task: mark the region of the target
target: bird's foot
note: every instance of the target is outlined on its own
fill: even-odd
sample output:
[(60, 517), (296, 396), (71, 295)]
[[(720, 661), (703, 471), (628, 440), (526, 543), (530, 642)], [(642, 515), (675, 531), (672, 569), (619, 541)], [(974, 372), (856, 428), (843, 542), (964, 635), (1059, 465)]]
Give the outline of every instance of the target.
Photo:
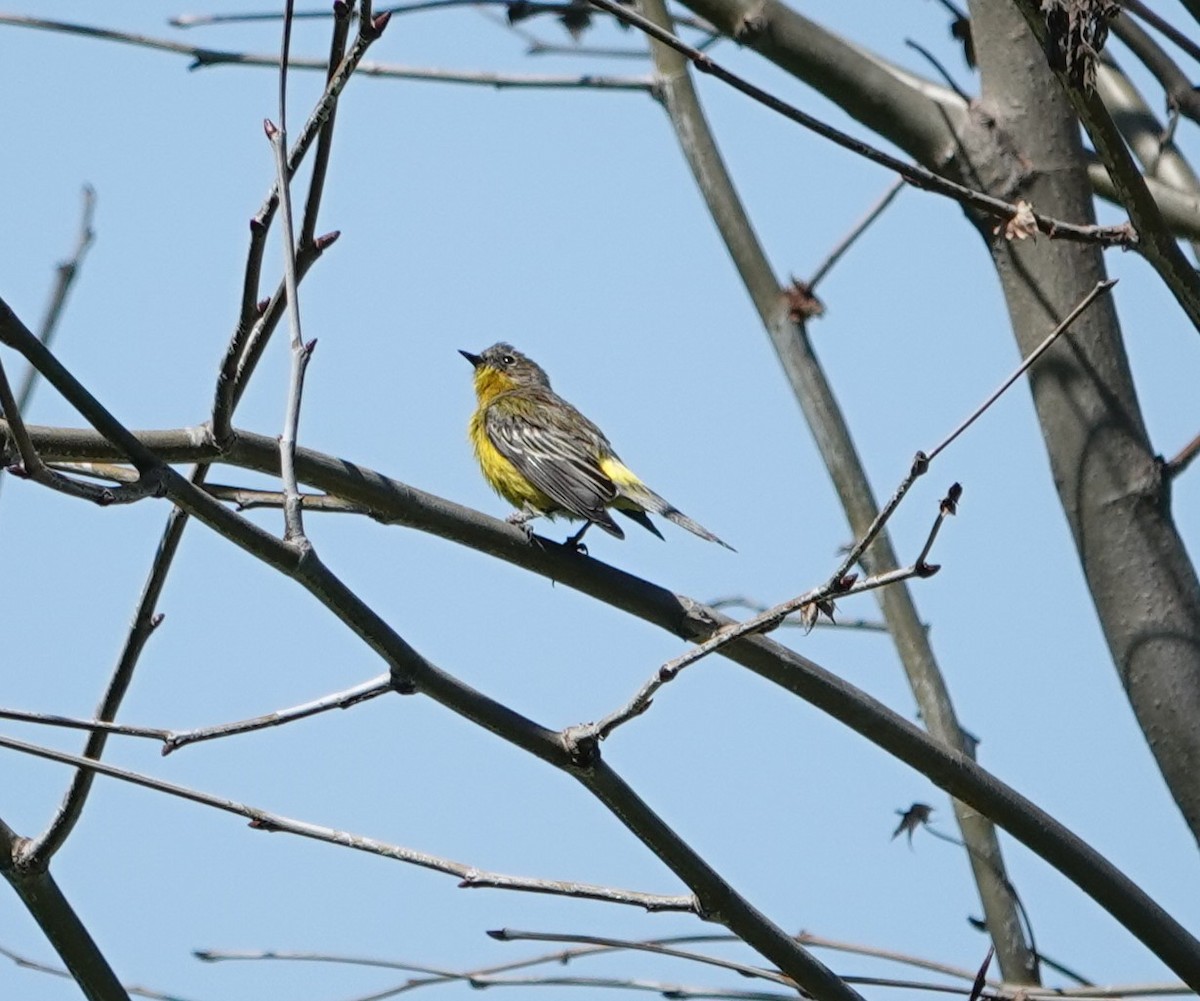
[(581, 543), (581, 539), (591, 525), (591, 522), (585, 522), (581, 529), (563, 542), (564, 547), (570, 548), (583, 555), (588, 555), (587, 547)]

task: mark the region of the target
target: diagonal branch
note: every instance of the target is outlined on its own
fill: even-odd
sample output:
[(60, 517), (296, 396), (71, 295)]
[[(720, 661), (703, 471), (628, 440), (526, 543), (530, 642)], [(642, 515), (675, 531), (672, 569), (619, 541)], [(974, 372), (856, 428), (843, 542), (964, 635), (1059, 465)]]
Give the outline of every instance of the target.
[[(897, 158), (830, 126), (751, 83), (717, 63), (709, 56), (616, 0), (588, 0), (592, 5), (643, 31), (656, 41), (683, 55), (700, 71), (718, 79), (773, 111), (849, 151), (898, 174), (915, 187), (951, 198), (988, 216), (1007, 221), (1017, 216), (1021, 210), (1017, 205), (954, 182), (923, 167)], [(1033, 216), (1040, 231), (1052, 237), (1137, 249), (1136, 241), (1124, 226), (1107, 227), (1077, 224), (1051, 218), (1034, 212)]]
[[(855, 535), (861, 539), (878, 536), (864, 552), (866, 573), (899, 565), (888, 534), (880, 534), (880, 511), (839, 404), (808, 339), (806, 330), (779, 293), (779, 284), (728, 173), (687, 70), (686, 55), (670, 43), (653, 45), (669, 117), (704, 199), (779, 358), (814, 437)], [(967, 753), (962, 729), (930, 642), (907, 588), (903, 584), (877, 592), (880, 603), (923, 720), (933, 739), (954, 752)], [(969, 857), (992, 939), (998, 946), (1005, 973), (1012, 980), (1030, 981), (1036, 963), (1026, 944), (1016, 909), (1002, 879), (1003, 859), (994, 827), (995, 815), (955, 802), (954, 808), (959, 827), (972, 850)], [(665, 26), (665, 12), (659, 8), (658, 18)], [(839, 582), (845, 570), (831, 578)]]
[[(95, 237), (93, 226), (95, 206), (95, 191), (86, 184), (83, 189), (83, 202), (79, 229), (75, 246), (70, 257), (61, 262), (56, 269), (56, 278), (38, 334), (44, 344), (51, 344), (65, 307), (69, 291), (73, 286), (85, 256)], [(15, 412), (22, 414), (26, 412), (36, 386), (38, 373), (31, 365), (26, 371), (16, 395)], [(0, 467), (0, 488), (3, 484), (5, 470)]]
[[(831, 671), (762, 635), (744, 637), (724, 648), (723, 655), (824, 712), (922, 774), (942, 790), (1000, 826), (1079, 886), (1185, 981), (1200, 988), (1200, 943), (1124, 874), (1050, 815), (984, 769), (962, 751), (954, 750)], [(552, 546), (533, 546), (521, 529), (412, 487), (347, 460), (299, 448), (296, 468), (302, 481), (370, 509), (380, 521), (407, 526), (458, 542), (591, 596), (689, 641), (701, 641), (733, 620), (697, 602), (595, 560)], [(368, 611), (350, 618), (339, 592), (316, 590), (300, 581), (390, 663), (422, 676), (421, 690), (448, 707), (558, 767), (569, 767), (566, 753), (552, 732), (539, 728), (446, 675), (418, 655)], [(217, 531), (283, 572), (295, 574), (289, 549), (276, 539), (190, 492), (186, 481), (169, 480), (172, 498), (179, 497)], [(222, 453), (193, 428), (175, 432), (129, 433), (139, 454), (157, 452), (170, 461), (206, 461)], [(120, 457), (127, 454), (94, 432), (30, 428), (41, 454), (87, 459)], [(278, 476), (278, 449), (275, 439), (240, 431), (223, 460)], [(31, 354), (37, 353), (13, 314), (0, 299), (0, 343), (17, 337)], [(603, 802), (611, 801), (611, 780), (606, 773)], [(69, 400), (84, 392), (64, 383)], [(90, 414), (97, 410), (85, 395), (80, 402)], [(124, 436), (104, 422), (105, 434)], [(621, 820), (631, 827), (635, 821), (625, 814)]]
[(68, 901), (49, 872), (28, 869), (20, 864), (22, 840), (4, 821), (0, 819), (0, 875), (8, 882), (49, 941), (88, 1001), (129, 1001), (129, 997), (86, 927)]
[[(100, 721), (112, 721), (116, 717), (145, 644), (164, 617), (156, 609), (190, 515), (176, 505), (169, 514), (123, 648), (94, 716)], [(22, 846), (24, 864), (32, 868), (44, 868), (69, 835), (81, 815), (91, 789), (94, 773), (83, 770), (77, 772), (52, 820), (41, 835)], [(251, 225), (251, 243), (247, 258), (240, 318), (225, 361), (234, 353), (241, 334), (247, 337), (257, 328), (250, 319), (257, 314), (256, 299), (265, 240), (277, 202), (271, 192)], [(353, 67), (343, 62), (337, 73), (346, 71), (336, 92), (331, 95), (332, 77), (292, 154), (289, 167), (294, 174), (315, 135), (328, 136), (320, 116), (329, 117)], [(83, 755), (98, 759), (103, 753), (108, 734), (98, 729), (90, 734)], [(208, 464), (199, 464), (191, 472), (191, 485), (199, 488), (207, 478)], [(313, 263), (330, 241), (314, 241), (305, 260)], [(238, 396), (231, 374), (226, 413), (230, 419)], [(344, 10), (334, 26), (335, 37), (345, 30), (342, 24), (349, 12)], [(366, 36), (374, 37), (375, 22), (371, 22), (360, 31), (360, 41)], [(309, 199), (309, 210), (315, 220), (319, 197)], [(217, 393), (220, 401), (225, 372), (223, 367)], [(310, 183), (316, 185), (325, 177), (323, 172)], [(214, 425), (218, 409), (214, 406)], [(273, 328), (267, 327), (264, 339)]]
[(460, 879), (459, 888), (497, 888), (602, 901), (641, 907), (651, 912), (668, 911), (697, 912), (697, 900), (691, 896), (667, 896), (596, 885), (516, 876), (482, 870), (468, 864), (339, 830), (286, 817), (262, 809), (98, 761), (1, 736), (0, 747), (43, 759), (71, 765), (135, 785), (249, 819), (251, 828), (274, 833), (287, 833), (345, 847), (456, 876)]
[[(397, 691), (417, 690), (575, 778), (694, 891), (697, 911), (722, 923), (807, 990), (826, 1001), (859, 1001), (859, 995), (750, 904), (649, 807), (596, 753), (586, 760), (573, 759), (555, 734), (457, 680), (425, 659), (320, 561), (312, 548), (300, 552), (229, 510), (156, 457), (139, 439), (100, 404), (19, 321), (5, 302), (0, 300), (0, 341), (21, 352), (86, 420), (140, 469), (156, 469), (163, 478), (169, 499), (219, 534), (304, 587), (389, 664)], [(1200, 947), (1197, 949), (1198, 979), (1200, 983)]]

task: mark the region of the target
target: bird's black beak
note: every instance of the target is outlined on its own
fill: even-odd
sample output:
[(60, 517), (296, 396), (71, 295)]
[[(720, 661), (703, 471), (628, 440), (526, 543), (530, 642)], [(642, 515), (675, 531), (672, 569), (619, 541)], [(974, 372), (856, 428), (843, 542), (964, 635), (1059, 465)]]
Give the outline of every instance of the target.
[(471, 363), (473, 367), (478, 368), (482, 362), (482, 356), (460, 349), (459, 352), (463, 357)]

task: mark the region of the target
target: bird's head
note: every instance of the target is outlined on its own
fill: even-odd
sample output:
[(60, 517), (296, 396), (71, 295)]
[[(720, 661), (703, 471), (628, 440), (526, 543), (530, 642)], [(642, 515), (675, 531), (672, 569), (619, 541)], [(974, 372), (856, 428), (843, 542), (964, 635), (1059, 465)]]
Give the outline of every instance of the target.
[(480, 354), (474, 354), (460, 349), (460, 353), (474, 366), (474, 381), (476, 393), (480, 400), (485, 402), (496, 395), (516, 388), (533, 386), (550, 388), (549, 380), (543, 369), (530, 359), (507, 343), (500, 342), (489, 347)]

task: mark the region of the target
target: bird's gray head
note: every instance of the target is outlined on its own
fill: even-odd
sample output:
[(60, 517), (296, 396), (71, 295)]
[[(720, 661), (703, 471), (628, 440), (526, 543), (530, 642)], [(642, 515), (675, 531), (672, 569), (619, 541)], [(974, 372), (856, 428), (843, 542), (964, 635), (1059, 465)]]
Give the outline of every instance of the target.
[(516, 385), (550, 387), (548, 376), (540, 366), (506, 342), (498, 342), (477, 355), (463, 350), (459, 351), (476, 369), (476, 382), (480, 381), (481, 376), (494, 378), (501, 382), (508, 381)]

